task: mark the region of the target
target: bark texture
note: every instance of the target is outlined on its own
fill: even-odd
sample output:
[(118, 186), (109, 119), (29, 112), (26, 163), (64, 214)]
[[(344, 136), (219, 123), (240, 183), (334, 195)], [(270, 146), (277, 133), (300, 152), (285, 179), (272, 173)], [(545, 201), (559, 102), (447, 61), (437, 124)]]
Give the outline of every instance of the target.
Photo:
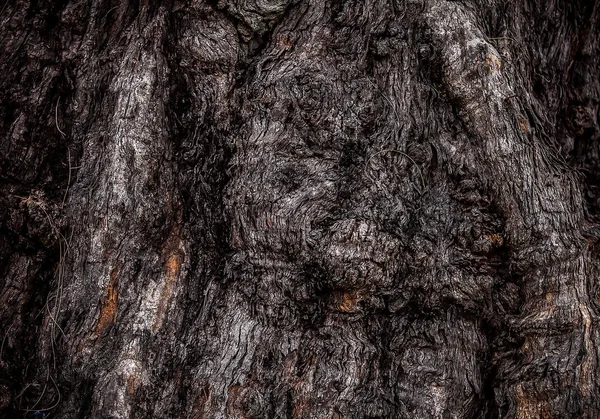
[(361, 0), (77, 1), (7, 0), (0, 12), (0, 413), (1, 417), (120, 418), (600, 418), (599, 312), (600, 164), (600, 2), (591, 0)]

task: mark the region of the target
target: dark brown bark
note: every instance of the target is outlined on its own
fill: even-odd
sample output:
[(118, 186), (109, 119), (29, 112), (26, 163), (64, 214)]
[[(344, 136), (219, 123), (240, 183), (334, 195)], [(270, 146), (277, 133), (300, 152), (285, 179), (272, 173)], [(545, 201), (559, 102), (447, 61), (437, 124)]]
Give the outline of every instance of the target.
[(600, 418), (598, 303), (598, 250), (600, 203), (599, 133), (600, 129), (599, 3), (594, 1), (352, 1), (64, 2), (7, 0), (0, 12), (0, 171), (0, 413), (1, 417), (134, 418)]

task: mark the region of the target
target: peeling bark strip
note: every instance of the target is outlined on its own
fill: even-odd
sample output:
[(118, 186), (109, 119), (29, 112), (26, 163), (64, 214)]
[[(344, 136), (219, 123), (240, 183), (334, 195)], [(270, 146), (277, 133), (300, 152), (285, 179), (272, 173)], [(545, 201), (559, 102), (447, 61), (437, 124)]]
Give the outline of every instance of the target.
[(120, 2), (6, 1), (0, 12), (0, 238), (0, 417), (33, 417), (36, 411), (66, 418), (600, 418), (598, 243), (600, 236), (600, 1), (321, 1)]

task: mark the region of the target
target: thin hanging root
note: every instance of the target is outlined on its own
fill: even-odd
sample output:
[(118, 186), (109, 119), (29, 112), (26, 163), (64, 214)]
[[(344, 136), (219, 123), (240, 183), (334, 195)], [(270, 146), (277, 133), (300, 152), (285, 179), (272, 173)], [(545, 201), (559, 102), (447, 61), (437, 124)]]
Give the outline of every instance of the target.
[[(42, 412), (49, 411), (57, 407), (61, 400), (61, 393), (59, 388), (54, 379), (50, 374), (49, 368), (46, 379), (46, 383), (43, 388), (42, 393), (38, 399), (32, 407), (27, 409), (21, 409), (25, 412)], [(37, 404), (41, 401), (46, 391), (48, 379), (52, 381), (57, 393), (57, 400), (52, 406), (44, 408), (36, 408)], [(29, 385), (20, 393), (19, 398), (29, 386)]]
[(55, 123), (57, 130), (61, 133), (63, 137), (66, 137), (66, 135), (61, 129), (59, 126), (58, 121), (58, 107), (60, 100), (60, 96), (59, 96), (56, 103), (55, 110)]
[(71, 148), (67, 147), (68, 155), (68, 180), (61, 206), (61, 210), (63, 209), (66, 201), (70, 186), (71, 182), (72, 170), (74, 169), (71, 164), (71, 156), (70, 149)]
[[(52, 355), (52, 365), (55, 370), (57, 368), (55, 347), (56, 343), (56, 328), (65, 337), (67, 336), (57, 320), (60, 313), (62, 302), (62, 292), (64, 284), (64, 263), (70, 247), (70, 242), (60, 231), (46, 209), (46, 204), (42, 201), (35, 200), (30, 197), (26, 197), (13, 195), (25, 202), (35, 204), (43, 211), (59, 243), (59, 262), (55, 272), (57, 280), (57, 292), (54, 305), (52, 309), (49, 308), (50, 296), (46, 302), (45, 307), (51, 322), (50, 336)], [(31, 408), (22, 410), (26, 412), (39, 412), (52, 410), (60, 403), (61, 397), (60, 391), (54, 379), (50, 374), (50, 365), (41, 395)], [(56, 402), (50, 407), (39, 409), (35, 408), (42, 399), (46, 392), (48, 380), (51, 380), (57, 392), (58, 398)], [(68, 181), (61, 205), (61, 211), (63, 210), (71, 183), (73, 167), (71, 163), (71, 157), (70, 148), (67, 146), (68, 168)], [(58, 113), (59, 97), (55, 109), (55, 119), (56, 127), (63, 136), (67, 136), (60, 128), (58, 121)], [(2, 356), (4, 344), (10, 328), (9, 328), (2, 341), (0, 348), (0, 360)], [(17, 398), (20, 398), (30, 385), (27, 385), (21, 392)]]
[(61, 327), (57, 322), (54, 315), (52, 313), (49, 308), (48, 304), (46, 304), (46, 306), (47, 312), (54, 325), (58, 328), (63, 336), (64, 337), (66, 337), (66, 335), (62, 328)]
[(518, 47), (524, 55), (529, 59), (530, 57), (526, 50), (522, 47), (520, 42), (513, 38), (508, 36), (504, 36), (500, 37), (486, 37), (487, 40), (490, 41), (508, 40), (513, 42), (520, 45)]
[(47, 383), (50, 376), (50, 370), (48, 367), (48, 370), (45, 383), (41, 394), (37, 400), (34, 404), (30, 409), (22, 409), (26, 412), (33, 411), (35, 411), (35, 408), (42, 399), (45, 394), (47, 386)]
[(0, 346), (0, 362), (2, 361), (2, 357), (4, 345), (8, 335), (10, 331), (14, 325), (14, 323), (11, 323), (10, 327), (7, 330), (2, 341), (2, 343)]
[[(28, 198), (16, 195), (13, 196), (21, 199), (26, 202), (31, 202), (41, 208), (45, 215), (51, 228), (54, 232), (59, 244), (59, 261), (55, 275), (57, 278), (57, 294), (54, 306), (52, 310), (50, 310), (48, 298), (45, 305), (51, 322), (50, 338), (51, 342), (53, 368), (56, 369), (56, 355), (55, 351), (56, 333), (56, 327), (62, 333), (63, 337), (67, 336), (59, 324), (57, 319), (61, 309), (62, 299), (62, 292), (64, 284), (64, 264), (70, 245), (69, 241), (66, 238), (60, 231), (53, 221), (49, 213), (47, 212), (45, 203), (41, 201), (33, 200), (29, 196)], [(51, 410), (57, 406), (60, 401), (60, 392), (54, 380), (47, 372), (46, 383), (39, 399), (31, 409), (24, 410), (27, 412), (36, 411)], [(34, 408), (44, 395), (47, 385), (48, 377), (52, 380), (57, 390), (59, 396), (59, 400), (52, 407), (44, 409), (36, 409)], [(26, 390), (27, 386), (21, 393), (21, 394)], [(2, 346), (3, 349), (4, 340)]]

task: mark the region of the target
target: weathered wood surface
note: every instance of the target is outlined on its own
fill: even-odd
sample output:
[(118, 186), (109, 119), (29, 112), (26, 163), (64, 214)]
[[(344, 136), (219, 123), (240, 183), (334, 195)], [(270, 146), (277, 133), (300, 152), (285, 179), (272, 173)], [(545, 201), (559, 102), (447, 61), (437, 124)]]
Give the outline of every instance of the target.
[(141, 2), (6, 1), (0, 12), (0, 413), (1, 417), (114, 418), (600, 418), (598, 247), (600, 204), (600, 132), (599, 1), (526, 1), (246, 0)]

